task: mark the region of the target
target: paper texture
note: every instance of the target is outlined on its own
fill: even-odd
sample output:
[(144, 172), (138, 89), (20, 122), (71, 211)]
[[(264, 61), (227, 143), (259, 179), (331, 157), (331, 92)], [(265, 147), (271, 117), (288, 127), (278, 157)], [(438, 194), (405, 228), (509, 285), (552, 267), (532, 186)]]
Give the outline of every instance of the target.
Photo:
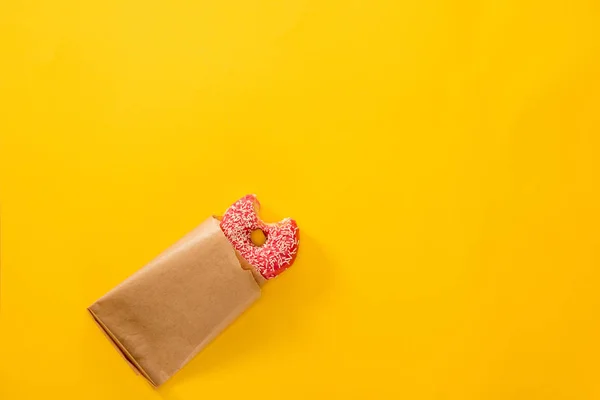
[(246, 265), (242, 266), (234, 250), (222, 232), (217, 219), (211, 217), (150, 263), (109, 292), (89, 308), (91, 314), (129, 363), (155, 386), (162, 384), (191, 359), (260, 296), (260, 287), (264, 282)]

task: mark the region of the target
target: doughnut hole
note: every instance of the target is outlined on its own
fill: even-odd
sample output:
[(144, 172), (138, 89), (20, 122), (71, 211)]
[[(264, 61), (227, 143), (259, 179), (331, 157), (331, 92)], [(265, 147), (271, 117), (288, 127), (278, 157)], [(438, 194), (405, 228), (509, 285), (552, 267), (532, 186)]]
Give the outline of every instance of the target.
[(260, 229), (256, 229), (251, 232), (250, 237), (251, 240), (254, 245), (258, 247), (263, 246), (266, 241), (266, 236), (264, 232)]

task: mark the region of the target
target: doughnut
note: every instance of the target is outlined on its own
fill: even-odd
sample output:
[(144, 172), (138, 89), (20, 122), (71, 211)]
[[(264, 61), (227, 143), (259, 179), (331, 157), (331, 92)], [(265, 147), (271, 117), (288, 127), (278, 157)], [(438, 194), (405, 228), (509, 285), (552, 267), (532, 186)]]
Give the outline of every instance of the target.
[[(243, 197), (228, 208), (221, 219), (220, 227), (229, 241), (242, 258), (246, 261), (266, 279), (272, 279), (291, 266), (295, 260), (297, 254), (299, 242), (299, 230), (296, 222), (292, 218), (287, 218), (275, 223), (266, 223), (259, 218), (258, 213), (260, 205), (254, 193)], [(265, 242), (260, 246), (255, 245), (251, 238), (251, 233), (257, 230), (262, 230), (266, 238)]]

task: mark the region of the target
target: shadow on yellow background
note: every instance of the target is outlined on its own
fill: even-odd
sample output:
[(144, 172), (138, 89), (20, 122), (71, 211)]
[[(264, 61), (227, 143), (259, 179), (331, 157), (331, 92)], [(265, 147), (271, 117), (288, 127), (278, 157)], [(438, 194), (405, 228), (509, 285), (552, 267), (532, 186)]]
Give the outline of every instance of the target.
[[(595, 1), (301, 1), (138, 1), (6, 0), (0, 3), (0, 193), (2, 206), (0, 324), (0, 399), (54, 399), (342, 398), (467, 399), (599, 399), (599, 253), (600, 9)], [(293, 215), (302, 231), (300, 255), (294, 267), (265, 288), (262, 299), (158, 392), (135, 375), (90, 320), (85, 308), (208, 216), (223, 211), (235, 198), (257, 192), (269, 221)]]

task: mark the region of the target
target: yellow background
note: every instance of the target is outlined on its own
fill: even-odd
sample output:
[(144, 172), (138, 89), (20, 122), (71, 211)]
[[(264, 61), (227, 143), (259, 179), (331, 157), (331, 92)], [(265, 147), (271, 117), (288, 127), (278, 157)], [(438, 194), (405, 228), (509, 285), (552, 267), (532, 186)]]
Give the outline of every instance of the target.
[[(600, 399), (599, 247), (600, 9), (598, 1), (382, 1), (302, 0), (274, 1), (4, 0), (0, 2), (0, 98), (2, 237), (0, 344), (0, 399), (305, 399), (315, 398), (484, 399)], [(301, 250), (295, 267), (268, 285), (261, 300), (158, 392), (133, 373), (92, 322), (84, 308), (211, 214), (223, 211), (231, 202), (251, 191), (263, 201), (265, 220), (294, 216), (301, 226)]]

